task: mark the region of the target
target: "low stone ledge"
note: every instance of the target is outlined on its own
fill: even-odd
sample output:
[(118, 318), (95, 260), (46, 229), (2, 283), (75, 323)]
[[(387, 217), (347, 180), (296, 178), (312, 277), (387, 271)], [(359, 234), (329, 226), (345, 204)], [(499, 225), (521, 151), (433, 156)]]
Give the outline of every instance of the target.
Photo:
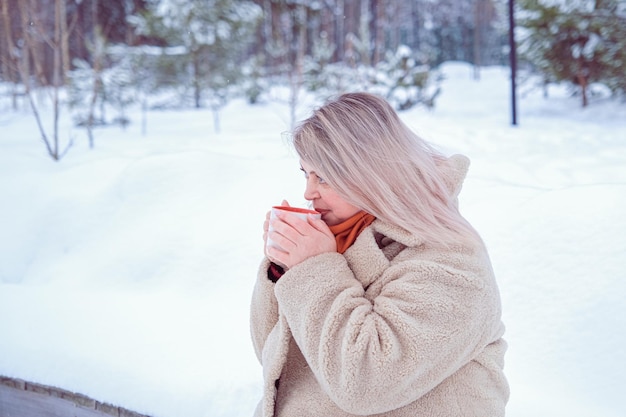
[(4, 385), (10, 387), (22, 390), (26, 390), (26, 383), (24, 380), (5, 377), (0, 375), (0, 385)]
[[(150, 416), (132, 411), (119, 406), (101, 402), (82, 394), (51, 386), (26, 381), (16, 378), (7, 377), (0, 375), (0, 417), (36, 417), (40, 415), (37, 410), (46, 410), (46, 416), (59, 416), (70, 415), (66, 409), (71, 409), (71, 415), (78, 417), (150, 417)], [(85, 410), (82, 414), (79, 410)], [(57, 414), (54, 410), (58, 410)]]

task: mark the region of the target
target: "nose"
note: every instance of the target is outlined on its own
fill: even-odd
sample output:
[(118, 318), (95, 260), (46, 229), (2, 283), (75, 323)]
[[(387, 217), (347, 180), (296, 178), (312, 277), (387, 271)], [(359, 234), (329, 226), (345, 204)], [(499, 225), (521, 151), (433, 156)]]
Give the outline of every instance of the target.
[(315, 199), (320, 197), (318, 189), (318, 185), (319, 185), (314, 175), (311, 175), (306, 181), (306, 185), (305, 189), (304, 196), (305, 199), (310, 201), (315, 200)]

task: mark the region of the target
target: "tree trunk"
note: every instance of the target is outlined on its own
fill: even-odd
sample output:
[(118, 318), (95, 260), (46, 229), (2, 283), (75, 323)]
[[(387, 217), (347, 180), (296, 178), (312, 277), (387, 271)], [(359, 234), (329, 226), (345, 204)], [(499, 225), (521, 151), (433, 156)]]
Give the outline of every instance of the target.
[[(336, 38), (334, 24), (334, 12), (331, 8), (325, 7), (321, 9), (320, 26), (320, 31), (326, 33), (327, 37), (332, 44)], [(333, 51), (332, 61), (336, 62), (341, 59), (339, 56), (337, 48)]]
[(480, 79), (480, 68), (482, 64), (481, 56), (482, 52), (482, 34), (484, 23), (484, 15), (483, 0), (475, 0), (474, 15), (474, 28), (473, 51), (473, 77), (476, 81)]
[(63, 84), (66, 85), (70, 70), (69, 36), (69, 30), (67, 20), (67, 9), (66, 0), (60, 0), (59, 5), (60, 11), (59, 9), (60, 17), (59, 15), (60, 31), (60, 43), (62, 67), (63, 80)]
[(0, 48), (1, 53), (0, 60), (2, 63), (2, 73), (11, 84), (12, 94), (12, 109), (17, 110), (17, 81), (14, 77), (15, 72), (19, 64), (18, 60), (13, 51), (14, 46), (11, 27), (11, 17), (9, 13), (9, 9), (8, 0), (1, 0), (1, 5), (2, 25), (5, 30), (4, 36), (6, 41)]
[(344, 44), (346, 35), (345, 30), (345, 9), (344, 0), (337, 0), (335, 11), (336, 27), (336, 40), (337, 52), (338, 60), (343, 61), (344, 59)]
[(54, 145), (53, 147), (55, 159), (59, 160), (59, 117), (60, 113), (59, 98), (59, 89), (62, 83), (62, 57), (61, 44), (62, 36), (61, 21), (65, 19), (65, 15), (62, 13), (64, 0), (55, 0), (55, 22), (53, 48), (53, 99), (54, 117), (53, 140)]
[(21, 61), (19, 64), (19, 72), (26, 91), (30, 90), (30, 75), (31, 71), (30, 66), (30, 48), (32, 44), (30, 31), (29, 27), (28, 6), (24, 1), (21, 1), (17, 4), (19, 5), (24, 43), (21, 49)]
[(371, 3), (375, 6), (375, 30), (374, 53), (372, 64), (375, 65), (381, 61), (384, 57), (385, 39), (385, 32), (384, 32), (386, 24), (385, 17), (384, 0), (375, 0)]
[(194, 50), (192, 53), (193, 80), (194, 96), (194, 104), (196, 109), (199, 109), (201, 106), (201, 94), (200, 73), (199, 52)]
[(370, 33), (369, 22), (371, 18), (370, 7), (370, 0), (362, 0), (359, 27), (359, 36), (361, 44), (361, 47), (359, 51), (360, 59), (364, 66), (370, 67), (371, 62), (371, 37)]
[(401, 33), (400, 35), (401, 24), (400, 22), (401, 18), (400, 13), (401, 7), (398, 2), (391, 2), (387, 5), (388, 11), (388, 20), (392, 21), (389, 27), (389, 46), (392, 51), (396, 51), (401, 42)]
[(290, 75), (291, 81), (289, 105), (290, 103), (290, 128), (293, 129), (296, 122), (296, 110), (299, 103), (299, 95), (303, 80), (303, 69), (305, 50), (307, 42), (306, 30), (307, 14), (306, 7), (299, 4), (292, 14), (292, 23), (298, 30), (294, 34), (296, 38), (292, 40), (295, 50), (295, 60)]
[(20, 77), (24, 86), (26, 94), (35, 118), (43, 141), (49, 154), (53, 159), (57, 160), (55, 157), (41, 120), (38, 109), (31, 91), (30, 72), (30, 56), (33, 45), (32, 36), (30, 29), (30, 14), (29, 5), (24, 0), (17, 3), (19, 4), (24, 42), (21, 51), (22, 59), (19, 68)]
[[(103, 89), (102, 74), (105, 51), (105, 40), (99, 25), (94, 28), (94, 39), (92, 49), (92, 68), (93, 80), (91, 96), (88, 113), (87, 128), (90, 149), (95, 148), (95, 142), (93, 133), (93, 129), (95, 124), (95, 110), (98, 97)], [(103, 114), (101, 118), (105, 118)]]
[[(71, 145), (71, 140), (64, 151), (60, 152), (58, 138), (60, 108), (59, 101), (59, 90), (61, 82), (61, 52), (60, 45), (61, 37), (60, 20), (61, 13), (60, 0), (55, 0), (53, 38), (51, 39), (40, 29), (43, 24), (39, 16), (33, 13), (33, 2), (22, 1), (18, 2), (22, 26), (24, 41), (21, 52), (22, 60), (19, 66), (20, 77), (22, 81), (43, 141), (50, 156), (56, 161), (60, 160)], [(50, 84), (45, 76), (42, 62), (44, 58), (40, 52), (44, 41), (52, 48), (53, 54), (52, 82), (53, 120), (53, 135), (52, 142), (48, 137), (42, 123), (40, 114), (34, 99), (31, 84), (31, 77), (30, 66), (31, 58), (35, 67), (37, 76), (44, 85)], [(33, 32), (33, 27), (38, 28), (39, 32)], [(35, 40), (34, 34), (38, 36)]]
[(582, 72), (583, 71), (579, 71), (577, 75), (577, 79), (579, 84), (581, 88), (582, 102), (582, 106), (583, 108), (587, 107), (588, 103), (588, 97), (587, 90), (588, 84), (587, 79)]
[(412, 29), (413, 43), (412, 41), (413, 46), (416, 50), (420, 50), (421, 37), (420, 36), (420, 30), (423, 26), (422, 20), (423, 20), (420, 14), (420, 3), (417, 1), (411, 3), (411, 11)]

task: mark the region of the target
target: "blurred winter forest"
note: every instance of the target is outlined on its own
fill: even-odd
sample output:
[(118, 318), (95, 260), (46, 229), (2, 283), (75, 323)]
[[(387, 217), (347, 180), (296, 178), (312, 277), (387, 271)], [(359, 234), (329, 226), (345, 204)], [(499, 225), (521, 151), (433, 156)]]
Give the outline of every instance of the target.
[[(212, 110), (215, 129), (219, 130), (219, 110), (230, 100), (243, 97), (251, 104), (277, 99), (290, 104), (292, 125), (295, 119), (295, 109), (304, 94), (322, 97), (350, 90), (367, 90), (383, 95), (400, 111), (418, 105), (435, 106), (441, 82), (437, 69), (442, 62), (455, 60), (473, 63), (475, 77), (479, 77), (482, 66), (509, 65), (509, 0), (79, 0), (0, 0), (0, 108), (5, 112), (30, 106), (49, 155), (58, 161), (70, 146), (59, 143), (59, 114), (69, 114), (76, 125), (85, 127), (92, 148), (94, 144), (93, 129), (101, 125), (130, 123), (128, 109), (138, 105), (145, 112), (152, 109), (197, 107)], [(626, 91), (626, 0), (518, 0), (514, 6), (521, 81), (535, 79), (533, 88), (543, 88), (550, 83), (570, 83), (572, 93), (580, 96), (583, 107), (592, 93), (624, 98)], [(41, 108), (52, 109), (52, 123), (44, 123)]]

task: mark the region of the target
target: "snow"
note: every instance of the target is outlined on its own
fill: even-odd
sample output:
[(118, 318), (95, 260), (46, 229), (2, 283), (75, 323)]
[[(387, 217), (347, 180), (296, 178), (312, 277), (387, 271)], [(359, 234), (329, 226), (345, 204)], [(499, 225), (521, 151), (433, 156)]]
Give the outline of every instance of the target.
[[(294, 205), (303, 205), (303, 184), (296, 157), (280, 136), (289, 124), (289, 109), (281, 102), (252, 106), (236, 99), (221, 111), (221, 134), (214, 133), (210, 111), (149, 112), (147, 134), (142, 137), (139, 113), (126, 131), (116, 127), (96, 129), (95, 149), (89, 150), (85, 131), (70, 127), (68, 116), (62, 120), (62, 143), (73, 137), (75, 144), (61, 163), (48, 159), (32, 116), (26, 110), (12, 111), (1, 102), (0, 129), (0, 374), (64, 388), (157, 417), (251, 416), (261, 393), (261, 370), (251, 347), (248, 322), (250, 296), (262, 250), (262, 223), (268, 208), (286, 198)], [(400, 114), (408, 124), (447, 153), (465, 153), (473, 162), (459, 202), (463, 213), (481, 233), (488, 245), (502, 294), (508, 349), (505, 368), (511, 387), (508, 417), (622, 417), (626, 410), (626, 348), (626, 219), (626, 105), (604, 98), (595, 98), (586, 110), (561, 87), (551, 87), (548, 99), (532, 89), (519, 98), (519, 127), (510, 126), (508, 71), (504, 68), (483, 68), (479, 80), (473, 80), (470, 66), (448, 62), (443, 70), (446, 77), (434, 110), (414, 109)], [(298, 108), (299, 117), (307, 116), (309, 108)]]

